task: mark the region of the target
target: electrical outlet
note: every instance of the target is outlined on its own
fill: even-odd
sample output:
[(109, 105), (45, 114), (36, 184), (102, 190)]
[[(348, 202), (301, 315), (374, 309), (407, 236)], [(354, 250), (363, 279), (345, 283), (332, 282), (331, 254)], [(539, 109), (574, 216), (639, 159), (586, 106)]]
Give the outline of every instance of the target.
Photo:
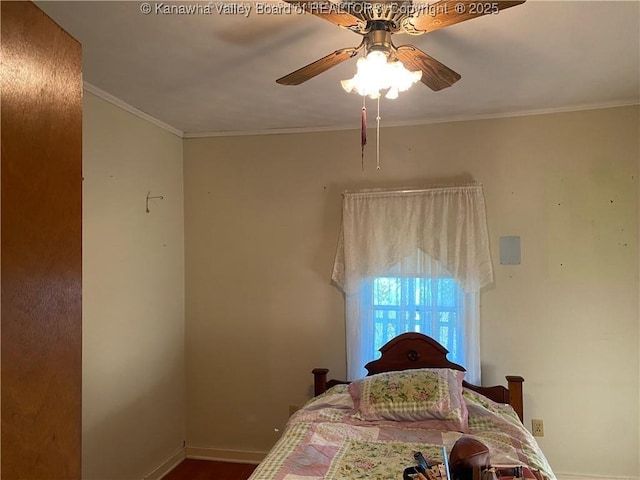
[(301, 408), (297, 405), (289, 405), (289, 416), (291, 416), (299, 410)]
[(543, 420), (541, 419), (533, 419), (531, 420), (532, 424), (532, 432), (533, 436), (542, 437), (544, 436), (544, 431)]

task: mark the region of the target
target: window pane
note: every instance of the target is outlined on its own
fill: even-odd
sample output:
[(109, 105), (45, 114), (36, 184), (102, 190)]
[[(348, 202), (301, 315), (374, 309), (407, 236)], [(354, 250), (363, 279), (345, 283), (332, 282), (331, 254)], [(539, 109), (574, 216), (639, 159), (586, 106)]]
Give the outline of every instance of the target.
[(379, 277), (374, 280), (373, 297), (373, 301), (374, 305), (400, 305), (401, 295), (401, 279), (396, 277)]
[(432, 300), (433, 290), (432, 286), (435, 280), (428, 278), (414, 278), (415, 292), (414, 290), (415, 298), (415, 304), (429, 308), (432, 306)]
[(385, 343), (383, 334), (382, 323), (378, 322), (376, 322), (374, 326), (374, 341), (373, 350), (374, 352), (378, 350)]
[(438, 295), (438, 305), (442, 307), (454, 307), (456, 303), (457, 291), (457, 287), (456, 282), (452, 279), (437, 279)]
[(425, 283), (422, 278), (414, 278), (414, 301), (416, 305), (420, 305), (424, 303), (424, 291)]
[(438, 320), (440, 324), (445, 324), (445, 325), (449, 324), (452, 319), (455, 319), (455, 316), (453, 312), (447, 311), (440, 311), (442, 312), (438, 312)]
[(449, 359), (454, 362), (464, 363), (458, 342), (458, 331), (463, 326), (456, 324), (462, 319), (461, 310), (463, 297), (457, 283), (450, 278), (406, 277), (389, 276), (376, 278), (369, 284), (371, 288), (368, 298), (368, 305), (362, 305), (367, 310), (372, 309), (371, 316), (367, 317), (373, 319), (374, 351), (402, 332), (413, 331), (424, 333), (433, 337), (449, 350)]
[(396, 326), (390, 323), (387, 325), (387, 329), (385, 343), (395, 337), (398, 333), (396, 333)]
[[(441, 326), (438, 332), (438, 336), (437, 340), (442, 344), (449, 350), (449, 328), (445, 326)], [(450, 352), (453, 356), (453, 352), (450, 351)]]

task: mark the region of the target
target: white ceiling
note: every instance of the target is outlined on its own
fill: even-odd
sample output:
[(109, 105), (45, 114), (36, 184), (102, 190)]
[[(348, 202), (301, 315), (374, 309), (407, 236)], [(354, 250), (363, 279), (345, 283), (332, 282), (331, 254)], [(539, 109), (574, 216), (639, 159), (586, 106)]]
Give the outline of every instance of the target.
[[(255, 14), (256, 2), (226, 0), (218, 2), (185, 2), (229, 6), (252, 3), (253, 10), (249, 16), (226, 14), (164, 15), (155, 12), (156, 5), (172, 3), (151, 1), (152, 14), (143, 15), (140, 1), (40, 1), (36, 3), (83, 45), (84, 81), (189, 136), (359, 127), (362, 97), (342, 91), (338, 81), (352, 76), (355, 71), (354, 58), (298, 86), (280, 86), (274, 80), (342, 47), (359, 45), (361, 37), (312, 15)], [(525, 4), (420, 36), (394, 35), (394, 44), (412, 43), (462, 75), (462, 79), (451, 87), (436, 93), (420, 83), (394, 100), (381, 99), (382, 125), (398, 125), (460, 119), (568, 110), (640, 103), (640, 1), (555, 1), (529, 0)], [(376, 108), (373, 100), (369, 100), (368, 109)]]

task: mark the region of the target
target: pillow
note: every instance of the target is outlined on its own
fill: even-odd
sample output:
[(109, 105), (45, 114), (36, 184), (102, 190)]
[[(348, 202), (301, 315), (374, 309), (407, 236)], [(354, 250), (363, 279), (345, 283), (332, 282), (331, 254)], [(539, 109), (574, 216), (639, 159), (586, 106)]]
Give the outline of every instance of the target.
[(418, 422), (432, 420), (444, 422), (452, 429), (459, 431), (465, 431), (467, 427), (467, 408), (462, 396), (462, 383), (465, 372), (443, 368), (415, 369), (377, 374), (352, 382), (349, 386), (349, 391), (354, 401), (354, 407), (363, 420), (371, 421), (388, 420), (404, 422)]

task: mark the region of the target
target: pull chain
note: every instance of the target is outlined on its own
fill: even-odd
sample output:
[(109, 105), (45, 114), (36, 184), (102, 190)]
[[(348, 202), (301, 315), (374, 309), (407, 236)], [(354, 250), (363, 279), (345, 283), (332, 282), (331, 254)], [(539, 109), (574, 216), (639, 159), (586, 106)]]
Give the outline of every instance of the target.
[(377, 115), (376, 119), (377, 123), (377, 146), (376, 144), (377, 150), (377, 170), (380, 170), (380, 119), (381, 121), (380, 112), (380, 98), (378, 95), (377, 102)]
[(364, 170), (364, 149), (367, 142), (367, 128), (366, 105), (366, 97), (363, 96), (363, 102), (361, 118), (361, 166), (363, 172)]

